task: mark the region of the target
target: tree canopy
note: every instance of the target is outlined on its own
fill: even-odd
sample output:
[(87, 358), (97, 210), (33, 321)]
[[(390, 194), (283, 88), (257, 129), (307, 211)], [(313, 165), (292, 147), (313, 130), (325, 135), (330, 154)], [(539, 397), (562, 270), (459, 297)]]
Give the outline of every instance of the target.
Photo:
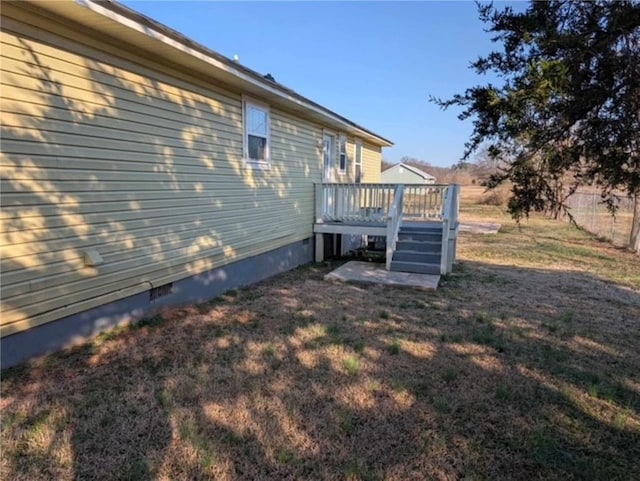
[(501, 85), (488, 84), (472, 87), (448, 100), (432, 99), (443, 108), (458, 106), (464, 108), (459, 119), (472, 120), (474, 129), (465, 149), (464, 159), (484, 148), (492, 158), (500, 161), (501, 170), (490, 178), (489, 186), (494, 187), (506, 181), (513, 187), (508, 210), (518, 219), (532, 211), (561, 210), (568, 195), (581, 185), (596, 185), (607, 203), (615, 209), (615, 192), (622, 190), (631, 195), (640, 195), (640, 0), (583, 2), (563, 0), (552, 0), (547, 2), (533, 2), (522, 12), (515, 12), (510, 6), (500, 10), (491, 4), (478, 6), (481, 20), (487, 24), (493, 41), (502, 48), (474, 61), (471, 66), (478, 73), (495, 72)]

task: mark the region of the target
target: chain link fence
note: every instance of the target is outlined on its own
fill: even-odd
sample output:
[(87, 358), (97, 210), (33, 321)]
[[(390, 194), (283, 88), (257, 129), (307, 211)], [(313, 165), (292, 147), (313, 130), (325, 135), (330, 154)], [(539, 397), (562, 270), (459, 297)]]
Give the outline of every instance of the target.
[(575, 221), (578, 225), (586, 230), (606, 239), (616, 246), (629, 247), (633, 218), (634, 200), (624, 195), (620, 196), (617, 203), (618, 208), (614, 217), (602, 201), (599, 193), (578, 191), (568, 198), (566, 202)]

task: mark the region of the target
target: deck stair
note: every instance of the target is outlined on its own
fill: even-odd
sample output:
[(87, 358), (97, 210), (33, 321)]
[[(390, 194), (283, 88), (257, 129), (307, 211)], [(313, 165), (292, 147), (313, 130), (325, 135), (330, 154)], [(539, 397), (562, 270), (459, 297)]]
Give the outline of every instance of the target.
[(442, 243), (442, 232), (443, 226), (441, 222), (403, 222), (398, 233), (398, 239), (391, 263), (391, 271), (431, 274), (441, 275)]

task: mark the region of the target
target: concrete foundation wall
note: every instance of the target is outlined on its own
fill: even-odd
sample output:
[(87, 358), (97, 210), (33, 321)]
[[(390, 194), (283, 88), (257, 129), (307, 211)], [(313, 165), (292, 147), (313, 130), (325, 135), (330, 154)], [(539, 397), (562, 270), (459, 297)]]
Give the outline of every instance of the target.
[(160, 307), (202, 302), (212, 298), (230, 289), (255, 283), (271, 276), (311, 262), (313, 258), (313, 242), (310, 238), (301, 241), (194, 276), (174, 282), (171, 294), (152, 300), (148, 291), (138, 294), (39, 326), (1, 339), (0, 344), (1, 368), (6, 368), (31, 358), (55, 352), (90, 339), (100, 333), (121, 325), (127, 324), (149, 315)]

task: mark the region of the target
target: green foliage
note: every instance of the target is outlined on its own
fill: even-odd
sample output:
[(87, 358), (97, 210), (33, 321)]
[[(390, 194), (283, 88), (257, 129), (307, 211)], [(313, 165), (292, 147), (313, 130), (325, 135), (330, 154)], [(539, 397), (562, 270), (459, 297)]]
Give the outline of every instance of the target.
[(506, 343), (503, 333), (497, 329), (492, 323), (488, 323), (481, 329), (474, 330), (473, 340), (477, 343), (489, 346), (501, 353), (505, 351)]
[(279, 448), (276, 454), (276, 456), (277, 462), (282, 465), (284, 465), (288, 464), (292, 461), (294, 460), (295, 456), (293, 452), (284, 448)]
[(488, 187), (495, 187), (505, 182), (513, 186), (508, 210), (517, 220), (533, 211), (560, 212), (568, 195), (581, 185), (598, 185), (605, 203), (614, 211), (616, 203), (615, 190), (622, 189), (633, 195), (640, 192), (640, 10), (639, 0), (616, 1), (571, 2), (554, 0), (546, 2), (532, 2), (525, 11), (516, 14), (510, 6), (500, 10), (492, 5), (479, 5), (479, 14), (502, 49), (480, 58), (471, 65), (478, 74), (493, 72), (502, 80), (502, 85), (483, 85), (472, 87), (448, 100), (431, 99), (443, 108), (462, 107), (461, 120), (473, 119), (474, 130), (466, 146), (465, 159), (473, 152), (484, 148), (489, 157), (500, 160), (501, 170), (490, 177)]
[(457, 379), (459, 374), (457, 370), (453, 368), (448, 368), (445, 372), (443, 376), (443, 380), (447, 383), (451, 383)]
[(391, 345), (389, 345), (388, 350), (391, 355), (398, 355), (400, 352), (400, 342), (398, 339), (394, 339)]
[(450, 412), (451, 411), (451, 407), (449, 402), (446, 398), (441, 396), (442, 397), (437, 397), (433, 400), (433, 404), (437, 413), (441, 414), (445, 414)]
[(344, 360), (344, 367), (347, 373), (352, 376), (356, 375), (360, 372), (361, 366), (359, 360), (354, 357), (349, 357)]
[(152, 327), (157, 326), (165, 322), (165, 319), (159, 314), (154, 316), (146, 318), (140, 319), (135, 325), (134, 323), (134, 328)]

